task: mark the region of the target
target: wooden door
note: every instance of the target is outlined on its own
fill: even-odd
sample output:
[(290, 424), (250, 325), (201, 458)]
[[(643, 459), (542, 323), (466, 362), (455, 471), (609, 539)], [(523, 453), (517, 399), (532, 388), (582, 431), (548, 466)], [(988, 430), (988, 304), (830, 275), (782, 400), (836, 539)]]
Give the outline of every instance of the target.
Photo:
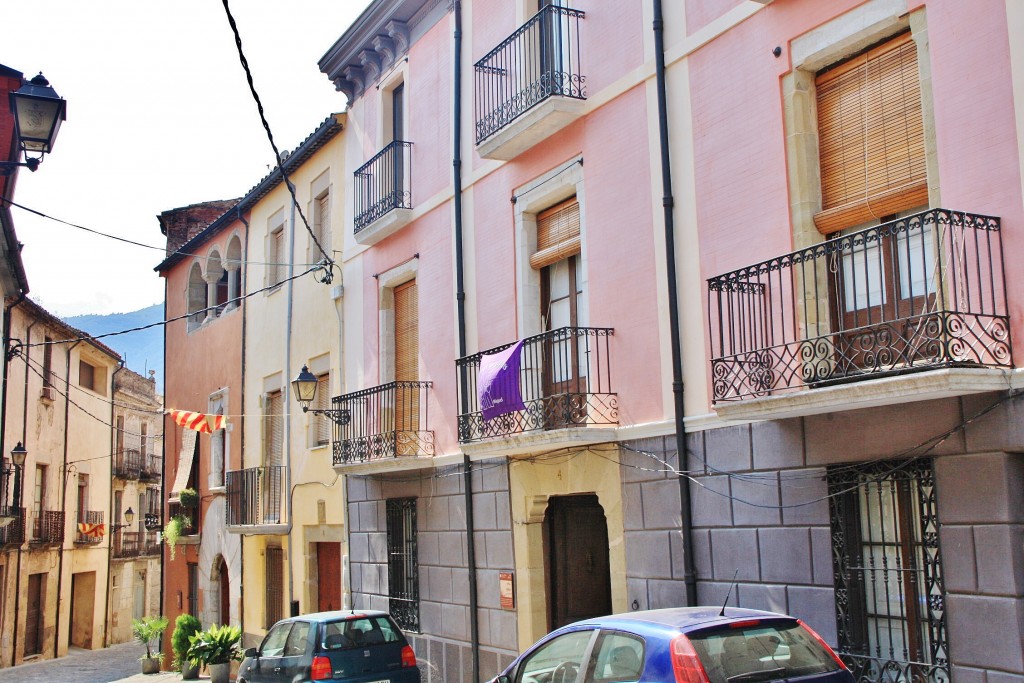
[(26, 624), (24, 654), (26, 656), (40, 654), (42, 650), (42, 634), (44, 602), (44, 590), (46, 574), (30, 574), (28, 582), (28, 592), (26, 608)]
[(218, 585), (219, 583), (219, 608), (220, 624), (225, 625), (230, 624), (230, 583), (227, 563), (221, 558), (219, 569)]
[(607, 523), (603, 510), (596, 495), (577, 495), (550, 498), (545, 520), (549, 547), (549, 602), (550, 628), (554, 629), (575, 621), (611, 613), (611, 588)]
[(341, 543), (317, 543), (316, 548), (318, 579), (318, 611), (330, 611), (342, 609), (341, 594)]

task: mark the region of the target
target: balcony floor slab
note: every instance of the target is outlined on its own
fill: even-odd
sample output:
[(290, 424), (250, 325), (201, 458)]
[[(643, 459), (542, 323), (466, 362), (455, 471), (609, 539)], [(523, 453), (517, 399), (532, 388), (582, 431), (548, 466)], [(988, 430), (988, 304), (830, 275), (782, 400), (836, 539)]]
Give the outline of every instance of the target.
[(462, 444), (462, 450), (473, 459), (485, 459), (493, 457), (516, 455), (523, 455), (566, 448), (580, 447), (616, 441), (616, 428), (589, 427), (552, 430), (538, 430)]

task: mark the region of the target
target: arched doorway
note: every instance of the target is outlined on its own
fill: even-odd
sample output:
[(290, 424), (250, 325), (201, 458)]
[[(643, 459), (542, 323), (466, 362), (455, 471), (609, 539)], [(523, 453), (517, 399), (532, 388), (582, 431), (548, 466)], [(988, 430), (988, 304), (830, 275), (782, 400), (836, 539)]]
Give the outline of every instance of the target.
[(548, 549), (549, 607), (550, 628), (554, 629), (579, 620), (610, 613), (612, 609), (608, 535), (607, 521), (597, 496), (588, 494), (550, 497), (545, 515), (545, 529)]
[(219, 624), (226, 625), (230, 623), (230, 588), (228, 570), (228, 565), (221, 556), (219, 559), (218, 578), (219, 603)]

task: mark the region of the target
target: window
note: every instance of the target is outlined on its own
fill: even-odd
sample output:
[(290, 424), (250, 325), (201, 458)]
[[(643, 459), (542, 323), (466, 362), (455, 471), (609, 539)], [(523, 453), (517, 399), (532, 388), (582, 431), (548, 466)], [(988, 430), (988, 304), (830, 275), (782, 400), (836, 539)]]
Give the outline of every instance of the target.
[(910, 33), (906, 32), (818, 74), (815, 79), (821, 176), (822, 210), (813, 217), (821, 233), (828, 234), (909, 209), (928, 205), (928, 196), (925, 142), (917, 50)]
[[(330, 383), (330, 378), (329, 374), (324, 374), (317, 377), (316, 404), (316, 409), (323, 410), (329, 410), (331, 406)], [(321, 414), (314, 417), (316, 434), (315, 444), (319, 446), (330, 444), (331, 440), (331, 430), (333, 423), (331, 419), (326, 415)]]
[[(265, 628), (269, 628), (283, 617), (284, 602), (283, 579), (283, 550), (279, 547), (266, 547), (265, 552), (265, 572), (266, 584), (265, 588), (266, 614)], [(279, 648), (278, 654), (268, 656), (279, 656), (284, 647), (287, 630), (281, 637)], [(267, 638), (269, 642), (272, 632)]]
[(202, 273), (201, 265), (197, 262), (192, 265), (190, 270), (186, 295), (187, 299), (188, 329), (190, 331), (200, 326), (205, 319), (206, 315), (205, 310), (207, 306), (207, 285)]
[(412, 498), (388, 499), (386, 503), (389, 611), (402, 629), (419, 632), (419, 609), (416, 499)]
[(96, 368), (83, 360), (84, 361), (80, 361), (79, 376), (79, 384), (84, 388), (95, 391), (96, 389)]
[(300, 621), (293, 623), (284, 648), (284, 656), (289, 657), (301, 656), (305, 655), (308, 649), (309, 639), (310, 623)]
[(149, 454), (148, 423), (143, 421), (140, 425), (140, 453), (142, 458), (146, 458)]
[(77, 509), (78, 521), (82, 522), (86, 521), (88, 509), (88, 493), (89, 475), (80, 473), (78, 476), (78, 486)]
[(274, 391), (267, 394), (265, 398), (264, 429), (264, 462), (266, 466), (283, 466), (283, 434), (284, 428), (283, 399), (281, 391)]
[(280, 657), (284, 656), (289, 634), (292, 624), (288, 622), (273, 627), (264, 640), (260, 650), (261, 657)]
[(199, 572), (197, 563), (188, 563), (187, 568), (188, 596), (187, 595), (188, 609), (188, 613), (198, 617), (198, 580)]
[(287, 253), (285, 241), (285, 227), (284, 210), (279, 210), (268, 220), (268, 230), (266, 247), (267, 261), (266, 269), (267, 277), (266, 286), (273, 286), (281, 283), (287, 277)]
[(53, 341), (48, 335), (45, 339), (45, 344), (43, 348), (43, 389), (52, 387), (52, 343)]
[(521, 663), (516, 677), (516, 681), (548, 680), (553, 681), (574, 681), (583, 664), (583, 657), (594, 634), (595, 630), (581, 630), (572, 632), (553, 638), (542, 645)]
[(225, 265), (228, 277), (227, 282), (227, 295), (228, 299), (227, 310), (230, 310), (238, 306), (237, 298), (241, 295), (242, 258), (241, 253), (241, 241), (237, 235), (233, 235), (228, 243), (227, 254)]
[(587, 680), (595, 683), (637, 681), (643, 669), (644, 657), (644, 644), (641, 639), (630, 634), (612, 631), (602, 633), (596, 646), (592, 651), (590, 667), (591, 675)]
[(123, 461), (125, 420), (124, 416), (117, 416), (116, 421), (116, 441), (115, 450), (118, 457), (119, 461)]
[(418, 381), (419, 348), (418, 343), (418, 291), (416, 279), (394, 287), (395, 325), (394, 337), (395, 379), (398, 384), (395, 394), (394, 415), (394, 429), (400, 436), (396, 455), (414, 455), (418, 449), (416, 439), (402, 438), (402, 434), (419, 432), (420, 412), (419, 393), (405, 389), (401, 383)]
[[(310, 204), (310, 211), (312, 222), (313, 233), (324, 251), (331, 253), (331, 219), (330, 208), (331, 198), (329, 173), (325, 172), (314, 181), (311, 186), (311, 195), (313, 199)], [(323, 256), (311, 240), (309, 253), (311, 263), (321, 260)]]
[(838, 466), (828, 470), (839, 652), (845, 657), (857, 679), (880, 680), (882, 671), (902, 671), (904, 680), (931, 680), (949, 677), (941, 559), (939, 554), (937, 508), (933, 473), (930, 460), (885, 461), (862, 466)]

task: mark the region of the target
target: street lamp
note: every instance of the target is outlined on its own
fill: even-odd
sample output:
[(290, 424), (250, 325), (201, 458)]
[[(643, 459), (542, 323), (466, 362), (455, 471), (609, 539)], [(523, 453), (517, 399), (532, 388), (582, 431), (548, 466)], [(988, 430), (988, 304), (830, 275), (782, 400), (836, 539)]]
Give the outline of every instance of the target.
[[(62, 121), (66, 119), (66, 101), (60, 98), (43, 75), (40, 73), (16, 91), (10, 93), (10, 108), (14, 116), (15, 127), (14, 134), (19, 150), (25, 153), (25, 162), (9, 161), (0, 162), (0, 175), (9, 175), (17, 168), (23, 166), (34, 172), (38, 167), (44, 155), (51, 152)], [(31, 158), (29, 154), (39, 154)]]
[(124, 513), (125, 524), (114, 524), (111, 529), (111, 533), (117, 533), (120, 529), (131, 526), (135, 518), (135, 514), (132, 508), (130, 506)]
[[(19, 518), (21, 503), (20, 497), (21, 493), (21, 475), (27, 455), (27, 451), (19, 441), (11, 452), (11, 457), (14, 468), (14, 509), (6, 508), (0, 516), (0, 528), (6, 527)], [(9, 474), (9, 470), (5, 470), (5, 477)]]
[(325, 416), (341, 426), (349, 424), (352, 415), (348, 409), (311, 409), (310, 405), (315, 398), (318, 384), (317, 378), (309, 371), (307, 366), (303, 365), (299, 375), (291, 382), (295, 398), (304, 412), (311, 412), (315, 415)]

